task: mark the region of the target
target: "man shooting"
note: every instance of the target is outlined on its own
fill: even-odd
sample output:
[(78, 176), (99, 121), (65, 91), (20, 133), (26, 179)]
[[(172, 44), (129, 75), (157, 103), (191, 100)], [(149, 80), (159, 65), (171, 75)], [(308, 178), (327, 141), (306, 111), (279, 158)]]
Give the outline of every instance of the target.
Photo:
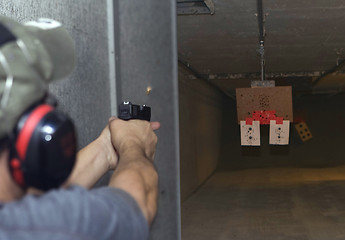
[[(0, 239), (147, 239), (149, 226), (153, 221), (157, 208), (157, 194), (158, 176), (153, 164), (157, 139), (153, 131), (160, 127), (160, 123), (137, 120), (125, 121), (112, 117), (100, 136), (75, 155), (75, 136), (73, 124), (67, 116), (55, 109), (47, 90), (47, 83), (65, 76), (71, 71), (74, 61), (73, 42), (58, 22), (47, 19), (22, 25), (8, 18), (0, 17)], [(90, 188), (109, 170), (115, 170), (108, 186), (95, 189)]]

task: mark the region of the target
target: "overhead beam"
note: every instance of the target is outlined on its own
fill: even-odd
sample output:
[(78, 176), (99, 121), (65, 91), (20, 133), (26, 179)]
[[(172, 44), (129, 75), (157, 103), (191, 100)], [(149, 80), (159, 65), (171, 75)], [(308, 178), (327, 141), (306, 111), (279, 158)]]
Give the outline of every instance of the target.
[(339, 63), (336, 66), (320, 75), (318, 78), (313, 81), (313, 86), (315, 87), (321, 80), (325, 78), (331, 74), (338, 72), (342, 69), (344, 68), (345, 64), (345, 59), (343, 60)]
[[(260, 79), (261, 74), (259, 73), (223, 73), (203, 74), (199, 73), (201, 76), (206, 77), (210, 80), (214, 80), (221, 79), (221, 80), (226, 79), (252, 79), (250, 80)], [(288, 72), (286, 73), (267, 73), (266, 75), (268, 79), (280, 78), (301, 77), (315, 77), (320, 76), (321, 72)]]
[(210, 80), (207, 75), (203, 74), (201, 74), (195, 69), (187, 62), (181, 58), (179, 56), (178, 61), (178, 63), (184, 67), (186, 69), (191, 72), (192, 75), (197, 78), (203, 80), (212, 87), (216, 89), (228, 97), (234, 100), (236, 98), (231, 94), (230, 94), (222, 88), (210, 81)]

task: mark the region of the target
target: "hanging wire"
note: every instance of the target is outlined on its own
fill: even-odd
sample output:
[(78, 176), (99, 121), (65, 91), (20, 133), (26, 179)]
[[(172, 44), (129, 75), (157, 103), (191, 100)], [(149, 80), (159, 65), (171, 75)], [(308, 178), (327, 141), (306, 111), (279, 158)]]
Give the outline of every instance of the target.
[(264, 25), (263, 4), (262, 0), (257, 0), (257, 13), (259, 29), (259, 49), (258, 51), (260, 55), (261, 59), (261, 80), (264, 81), (265, 79), (265, 55), (264, 42), (265, 38)]

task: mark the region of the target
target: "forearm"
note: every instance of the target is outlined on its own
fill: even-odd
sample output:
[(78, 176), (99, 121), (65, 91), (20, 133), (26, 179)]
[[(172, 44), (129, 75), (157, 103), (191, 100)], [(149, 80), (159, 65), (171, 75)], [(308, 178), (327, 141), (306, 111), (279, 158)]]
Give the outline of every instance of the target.
[[(143, 153), (134, 150), (120, 155), (120, 160), (117, 168), (112, 177), (110, 181), (109, 186), (121, 189), (127, 192), (135, 199), (143, 213), (149, 224), (153, 221), (157, 208), (157, 195), (158, 175), (151, 161), (148, 160)], [(121, 161), (122, 158), (125, 161)]]
[(91, 188), (109, 169), (108, 158), (110, 157), (107, 153), (107, 148), (106, 150), (100, 138), (97, 139), (78, 152), (76, 164), (73, 170), (71, 175), (67, 181), (64, 185), (65, 188), (71, 185), (78, 185), (82, 186), (86, 188)]

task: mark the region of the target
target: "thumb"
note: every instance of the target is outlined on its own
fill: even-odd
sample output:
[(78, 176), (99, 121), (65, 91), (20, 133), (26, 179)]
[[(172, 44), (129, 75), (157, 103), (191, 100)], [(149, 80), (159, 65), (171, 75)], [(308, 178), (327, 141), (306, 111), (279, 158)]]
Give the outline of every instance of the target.
[(110, 122), (117, 119), (117, 117), (115, 116), (111, 116), (108, 120), (108, 122)]
[(151, 126), (153, 130), (158, 130), (160, 127), (160, 122), (150, 122)]

